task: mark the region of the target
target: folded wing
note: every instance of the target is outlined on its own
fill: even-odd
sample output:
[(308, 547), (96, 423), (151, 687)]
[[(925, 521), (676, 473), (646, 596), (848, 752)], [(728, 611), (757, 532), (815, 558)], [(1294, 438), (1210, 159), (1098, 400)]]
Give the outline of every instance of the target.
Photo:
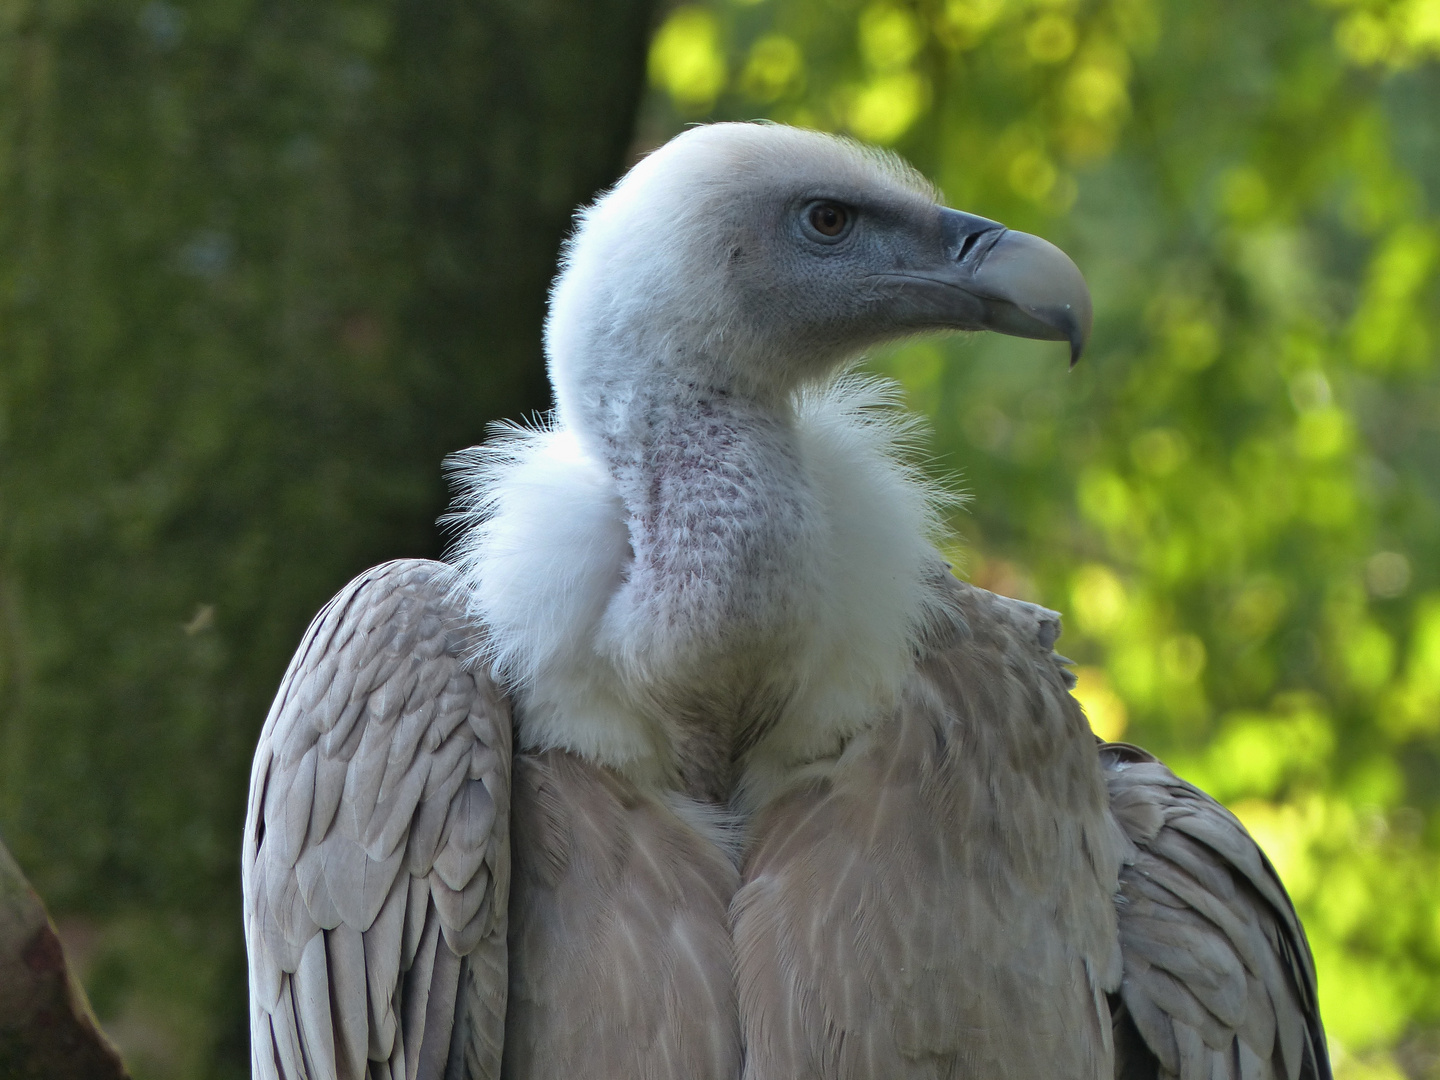
[(1113, 813), (1134, 847), (1122, 868), (1117, 902), (1124, 969), (1122, 988), (1113, 1002), (1118, 1080), (1191, 1080), (1329, 1080), (1331, 1073), (1318, 1009), (1313, 961), (1302, 927), (1272, 866), (1234, 815), (1200, 790), (1183, 781), (1151, 755), (1127, 744), (1106, 744), (1100, 751)]
[(242, 861), (246, 940), (249, 953), (253, 1074), (268, 1080), (393, 1080), (443, 1076), (498, 1077), (505, 1015), (511, 734), (508, 704), (487, 677), (464, 662), (474, 645), (458, 607), (449, 600), (453, 571), (439, 563), (409, 559), (378, 566), (351, 582), (315, 618), (294, 657), (263, 728), (252, 771)]

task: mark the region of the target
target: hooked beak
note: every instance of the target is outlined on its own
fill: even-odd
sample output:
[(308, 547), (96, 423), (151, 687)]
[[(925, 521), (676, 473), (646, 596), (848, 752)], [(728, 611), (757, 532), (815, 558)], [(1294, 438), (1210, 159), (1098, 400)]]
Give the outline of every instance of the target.
[(1024, 338), (1068, 341), (1072, 368), (1079, 359), (1089, 338), (1092, 321), (1092, 303), (1085, 281), (1073, 261), (1056, 246), (1036, 236), (1008, 229), (995, 221), (942, 207), (939, 212), (943, 258), (927, 266), (908, 268), (902, 275), (910, 284), (913, 317), (934, 328), (986, 329)]

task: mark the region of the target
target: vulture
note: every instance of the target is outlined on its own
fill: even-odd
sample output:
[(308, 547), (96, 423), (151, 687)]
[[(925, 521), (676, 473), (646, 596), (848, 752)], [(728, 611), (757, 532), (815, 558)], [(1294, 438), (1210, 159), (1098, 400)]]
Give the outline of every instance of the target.
[(935, 547), (937, 492), (911, 463), (912, 432), (890, 386), (852, 371), (863, 349), (912, 334), (980, 329), (1068, 343), (1073, 364), (1091, 331), (1091, 299), (1077, 266), (1050, 242), (941, 205), (936, 190), (897, 159), (831, 135), (749, 122), (694, 127), (652, 153), (578, 217), (552, 291), (544, 342), (556, 408), (544, 424), (510, 428), (452, 459), (454, 545), (447, 562), (400, 560), (368, 570), (335, 596), (306, 631), (263, 727), (251, 775), (242, 861), (254, 1076), (268, 1080), (1110, 1080), (1329, 1080), (1311, 950), (1276, 872), (1235, 816), (1138, 747), (1098, 742), (1074, 698), (1056, 613), (958, 581)]

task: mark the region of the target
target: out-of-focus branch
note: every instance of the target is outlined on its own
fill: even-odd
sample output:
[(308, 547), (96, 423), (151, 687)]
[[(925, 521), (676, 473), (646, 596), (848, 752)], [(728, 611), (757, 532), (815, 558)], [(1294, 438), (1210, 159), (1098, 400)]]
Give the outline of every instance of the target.
[(71, 978), (56, 930), (38, 896), (4, 846), (0, 842), (0, 1076), (46, 1080), (124, 1080), (129, 1076), (118, 1054), (100, 1030), (81, 986)]

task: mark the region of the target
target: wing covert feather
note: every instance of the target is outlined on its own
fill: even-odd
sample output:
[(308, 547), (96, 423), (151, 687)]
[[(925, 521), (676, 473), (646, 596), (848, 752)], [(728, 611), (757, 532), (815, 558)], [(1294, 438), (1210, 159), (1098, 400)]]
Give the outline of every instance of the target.
[(1235, 816), (1209, 796), (1180, 779), (1149, 753), (1127, 744), (1105, 744), (1100, 753), (1114, 816), (1132, 845), (1121, 873), (1117, 905), (1124, 971), (1121, 989), (1112, 1001), (1116, 1029), (1117, 1077), (1128, 1080), (1204, 1077), (1219, 1080), (1329, 1080), (1331, 1071), (1318, 1009), (1313, 962), (1302, 927), (1274, 869)]
[(954, 632), (922, 659), (892, 715), (853, 739), (837, 759), (808, 766), (755, 817), (740, 890), (732, 904), (740, 1004), (746, 1039), (745, 1078), (941, 1080), (981, 1076), (995, 1080), (1108, 1080), (1112, 1066), (1106, 994), (1121, 978), (1112, 895), (1123, 842), (1109, 816), (1094, 743), (1052, 648), (1060, 629), (1054, 613), (950, 581), (957, 610)]
[(460, 1061), (459, 1077), (498, 1077), (505, 1008), (509, 849), (511, 722), (508, 702), (487, 676), (467, 662), (475, 644), (459, 606), (450, 600), (454, 571), (440, 563), (408, 559), (378, 566), (352, 581), (315, 617), (292, 661), (261, 733), (252, 772), (242, 859), (246, 940), (251, 959), (252, 1060), (256, 1076), (284, 1080), (397, 1080), (446, 1075), (447, 1060)]

